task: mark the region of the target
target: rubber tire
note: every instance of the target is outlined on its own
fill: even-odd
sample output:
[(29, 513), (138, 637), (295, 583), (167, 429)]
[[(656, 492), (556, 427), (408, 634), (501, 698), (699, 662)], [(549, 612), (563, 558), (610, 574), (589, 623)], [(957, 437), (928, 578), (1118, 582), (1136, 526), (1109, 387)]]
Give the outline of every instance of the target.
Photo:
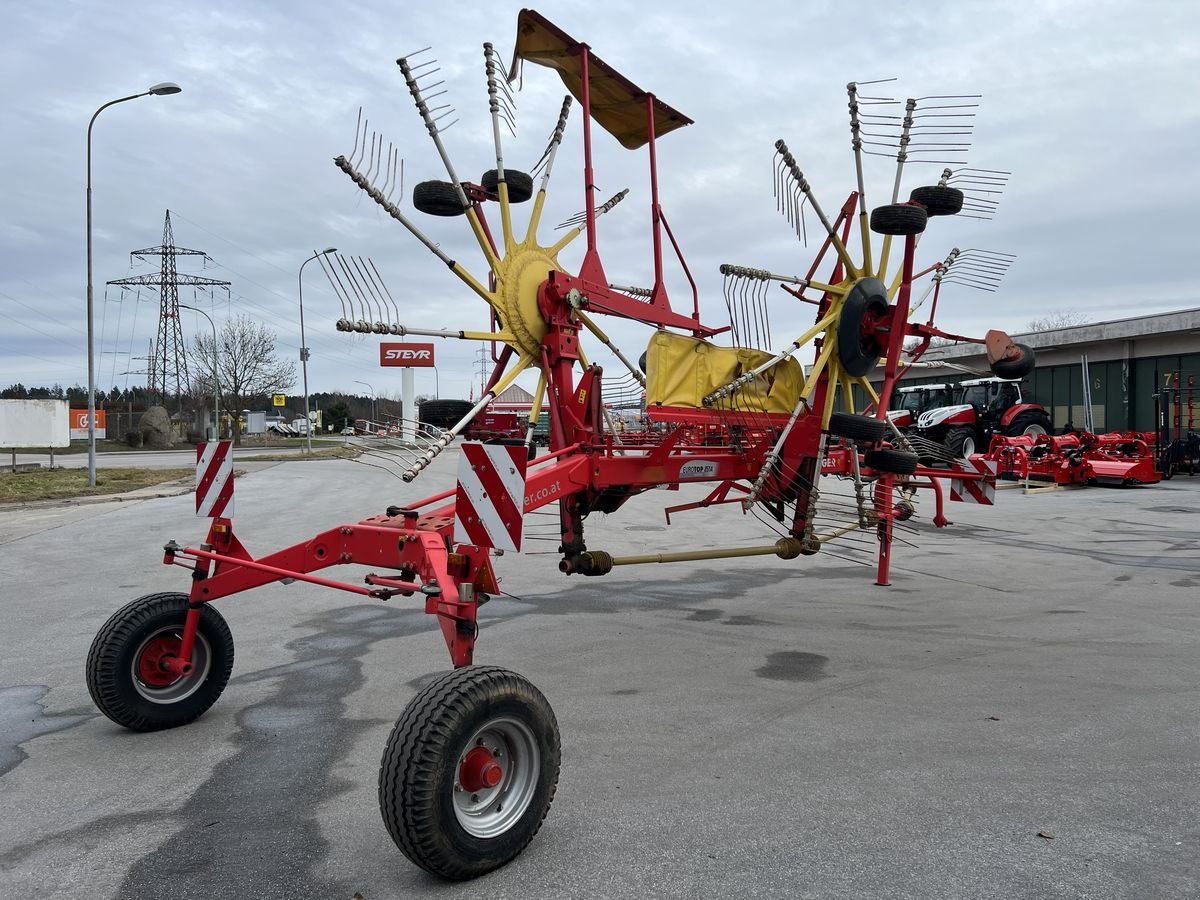
[[(522, 203), (527, 201), (533, 196), (533, 180), (531, 176), (521, 171), (505, 168), (505, 180), (508, 187), (508, 194), (510, 203)], [(481, 179), (481, 185), (488, 194), (498, 199), (498, 171), (493, 169), (485, 172)]]
[(434, 180), (417, 183), (413, 188), (412, 199), (414, 208), (425, 214), (442, 217), (452, 217), (464, 215), (466, 211), (459, 198), (458, 191), (453, 183)]
[(946, 435), (945, 446), (958, 458), (967, 458), (977, 451), (975, 429), (970, 427), (961, 426), (950, 429)]
[(422, 403), (418, 408), (418, 422), (444, 429), (452, 427), (471, 411), (474, 405), (471, 401), (451, 400), (433, 400)]
[(95, 704), (103, 714), (117, 724), (134, 731), (145, 732), (181, 726), (197, 719), (215, 703), (228, 683), (234, 660), (234, 649), (231, 631), (222, 616), (209, 605), (203, 605), (198, 629), (207, 641), (211, 656), (208, 675), (195, 692), (173, 703), (154, 703), (141, 696), (133, 685), (132, 674), (133, 656), (147, 637), (166, 626), (177, 625), (181, 632), (188, 611), (189, 599), (187, 594), (172, 592), (146, 595), (131, 602), (113, 614), (95, 636), (88, 654), (85, 669), (87, 687)]
[(1022, 350), (1022, 356), (1015, 360), (1002, 360), (990, 365), (990, 370), (995, 376), (1006, 379), (1020, 379), (1032, 372), (1036, 365), (1036, 356), (1034, 350), (1026, 344), (1015, 343), (1017, 347)]
[[(541, 692), (522, 676), (499, 667), (483, 666), (456, 669), (432, 681), (411, 700), (391, 731), (382, 759), (379, 777), (379, 803), (384, 823), (397, 846), (414, 864), (449, 881), (470, 879), (502, 867), (520, 854), (535, 836), (552, 803), (559, 775), (561, 753), (558, 726), (551, 707)], [(532, 731), (541, 752), (541, 770), (535, 791), (524, 814), (509, 829), (492, 838), (476, 838), (463, 829), (455, 815), (452, 798), (456, 766), (468, 740), (482, 724), (501, 715), (519, 719)]]
[(876, 442), (883, 439), (888, 434), (889, 430), (886, 423), (876, 418), (843, 412), (835, 412), (831, 414), (828, 430), (833, 435), (859, 441)]
[(863, 278), (854, 286), (846, 297), (837, 323), (837, 352), (840, 363), (850, 375), (858, 377), (864, 376), (874, 368), (884, 349), (873, 337), (866, 343), (861, 332), (862, 324), (869, 310), (879, 316), (888, 310), (887, 287), (877, 278)]
[(1016, 415), (1005, 431), (1006, 436), (1016, 436), (1030, 434), (1029, 427), (1037, 426), (1042, 429), (1041, 433), (1053, 435), (1053, 426), (1048, 414), (1032, 411), (1027, 411)]
[(928, 215), (924, 207), (908, 204), (891, 204), (875, 208), (871, 213), (870, 220), (871, 230), (879, 234), (901, 236), (921, 234), (926, 228)]
[(864, 464), (875, 471), (906, 475), (912, 475), (918, 467), (918, 455), (906, 451), (887, 448), (879, 448), (867, 451), (864, 455)]
[(959, 213), (963, 207), (964, 197), (962, 190), (944, 185), (932, 185), (915, 188), (910, 195), (910, 200), (918, 203), (925, 208), (929, 217), (938, 216), (953, 215)]

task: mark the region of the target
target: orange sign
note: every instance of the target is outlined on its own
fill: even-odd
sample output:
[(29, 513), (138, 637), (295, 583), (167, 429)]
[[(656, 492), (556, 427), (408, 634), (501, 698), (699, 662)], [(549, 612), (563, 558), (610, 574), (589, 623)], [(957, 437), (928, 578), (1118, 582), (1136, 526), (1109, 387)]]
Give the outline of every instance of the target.
[[(88, 436), (88, 409), (70, 409), (70, 439), (75, 440), (86, 440)], [(96, 414), (95, 434), (98, 439), (104, 439), (106, 435), (106, 411), (97, 409)]]

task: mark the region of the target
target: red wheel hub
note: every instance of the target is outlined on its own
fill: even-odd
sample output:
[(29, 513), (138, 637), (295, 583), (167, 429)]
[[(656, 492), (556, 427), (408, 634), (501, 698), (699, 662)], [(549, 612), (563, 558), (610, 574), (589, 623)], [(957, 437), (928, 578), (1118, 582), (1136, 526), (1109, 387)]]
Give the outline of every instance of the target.
[(170, 685), (180, 677), (168, 667), (168, 661), (177, 658), (181, 647), (180, 639), (173, 636), (164, 636), (153, 639), (143, 649), (137, 664), (139, 678), (146, 684), (152, 687), (165, 687)]
[(503, 778), (503, 770), (490, 750), (482, 746), (477, 746), (466, 754), (460, 767), (459, 780), (465, 791), (474, 793), (487, 788), (496, 787)]

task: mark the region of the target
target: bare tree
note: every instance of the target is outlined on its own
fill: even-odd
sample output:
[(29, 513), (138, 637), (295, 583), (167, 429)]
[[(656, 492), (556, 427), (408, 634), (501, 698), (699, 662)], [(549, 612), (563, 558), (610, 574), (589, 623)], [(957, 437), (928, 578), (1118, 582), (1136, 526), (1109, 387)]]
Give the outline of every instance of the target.
[(275, 350), (276, 335), (272, 330), (242, 314), (234, 319), (226, 320), (217, 334), (217, 346), (213, 347), (213, 337), (201, 334), (194, 339), (195, 349), (200, 363), (196, 389), (206, 394), (212, 394), (211, 376), (214, 354), (222, 397), (231, 406), (234, 444), (241, 445), (240, 414), (247, 401), (256, 397), (284, 392), (296, 383), (295, 362), (278, 359)]
[(1027, 332), (1039, 332), (1085, 324), (1089, 318), (1086, 314), (1077, 310), (1059, 309), (1049, 311), (1045, 316), (1030, 321), (1027, 325)]

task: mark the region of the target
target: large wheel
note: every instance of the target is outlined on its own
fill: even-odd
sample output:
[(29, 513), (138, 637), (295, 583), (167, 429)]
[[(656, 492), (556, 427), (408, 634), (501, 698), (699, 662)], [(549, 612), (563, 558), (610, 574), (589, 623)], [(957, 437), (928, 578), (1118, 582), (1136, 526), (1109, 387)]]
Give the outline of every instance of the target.
[(1036, 367), (1036, 356), (1034, 350), (1027, 345), (1018, 343), (1014, 345), (1021, 350), (1021, 354), (1016, 360), (1000, 360), (990, 365), (991, 372), (997, 377), (1007, 379), (1019, 379), (1025, 377)]
[(905, 451), (888, 448), (879, 448), (867, 451), (864, 455), (864, 462), (866, 466), (880, 472), (910, 475), (914, 473), (918, 466), (918, 455)]
[(828, 430), (830, 434), (855, 440), (874, 442), (884, 439), (888, 432), (888, 427), (886, 423), (876, 418), (843, 412), (835, 412), (831, 414)]
[(1029, 435), (1035, 437), (1039, 435), (1053, 433), (1052, 423), (1048, 415), (1042, 412), (1034, 411), (1028, 411), (1017, 414), (1005, 430), (1005, 434), (1009, 436)]
[(926, 209), (928, 216), (935, 216), (954, 215), (961, 211), (964, 200), (963, 192), (959, 189), (943, 185), (932, 185), (915, 188), (910, 195), (910, 200), (920, 204)]
[(968, 458), (976, 452), (976, 441), (975, 428), (963, 426), (950, 429), (945, 440), (946, 447), (958, 458)]
[[(505, 181), (508, 187), (509, 202), (520, 203), (528, 201), (533, 195), (533, 180), (531, 176), (521, 171), (505, 168)], [(498, 197), (498, 171), (494, 169), (485, 172), (481, 179), (481, 186), (490, 195)]]
[(837, 350), (839, 361), (851, 376), (865, 376), (876, 364), (884, 350), (875, 327), (879, 320), (887, 314), (889, 306), (886, 286), (878, 278), (868, 277), (860, 280), (846, 296), (838, 321), (837, 330)]
[(463, 215), (466, 211), (459, 197), (458, 191), (453, 183), (433, 180), (418, 183), (414, 186), (412, 197), (414, 207), (419, 211), (431, 215), (442, 217), (451, 217)]
[(499, 667), (467, 667), (445, 674), (428, 685), (411, 701), (394, 726), (382, 758), (379, 780), (379, 802), (385, 825), (400, 850), (417, 865), (446, 879), (461, 880), (476, 877), (505, 865), (523, 851), (539, 829), (553, 799), (559, 774), (560, 742), (556, 719), (545, 697), (522, 676)]
[(102, 713), (118, 724), (136, 731), (154, 731), (186, 724), (201, 716), (220, 696), (230, 677), (234, 656), (233, 636), (223, 617), (209, 605), (203, 606), (191, 659), (194, 669), (189, 675), (177, 676), (165, 670), (162, 662), (178, 655), (190, 598), (183, 593), (159, 593), (141, 597), (115, 612), (95, 636), (86, 663), (86, 682), (93, 700)]
[(924, 207), (908, 204), (891, 204), (875, 208), (870, 214), (870, 228), (878, 234), (901, 236), (921, 234), (926, 228), (928, 215)]
[(418, 406), (418, 418), (419, 422), (443, 429), (451, 428), (470, 412), (474, 404), (468, 401), (454, 400), (428, 400)]

